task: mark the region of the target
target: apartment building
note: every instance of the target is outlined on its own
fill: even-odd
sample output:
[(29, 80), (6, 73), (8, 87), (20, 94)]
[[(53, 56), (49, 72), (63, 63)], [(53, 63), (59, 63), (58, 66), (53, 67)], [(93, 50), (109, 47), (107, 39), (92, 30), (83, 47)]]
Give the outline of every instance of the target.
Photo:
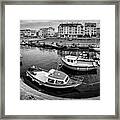
[(63, 24), (60, 24), (58, 27), (58, 33), (59, 37), (64, 38), (77, 38), (82, 37), (84, 33), (84, 29), (83, 28), (84, 26), (82, 24), (78, 23), (67, 23)]

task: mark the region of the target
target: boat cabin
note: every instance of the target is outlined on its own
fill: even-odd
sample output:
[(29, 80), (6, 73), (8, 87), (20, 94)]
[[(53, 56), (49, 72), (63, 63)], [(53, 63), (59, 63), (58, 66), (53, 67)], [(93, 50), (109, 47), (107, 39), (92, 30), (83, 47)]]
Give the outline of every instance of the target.
[(56, 69), (51, 69), (49, 72), (48, 79), (48, 83), (57, 85), (61, 85), (68, 84), (66, 83), (70, 80), (69, 79), (68, 75), (62, 72), (63, 71), (54, 70)]
[(65, 60), (70, 63), (72, 63), (76, 62), (77, 58), (76, 56), (65, 56)]

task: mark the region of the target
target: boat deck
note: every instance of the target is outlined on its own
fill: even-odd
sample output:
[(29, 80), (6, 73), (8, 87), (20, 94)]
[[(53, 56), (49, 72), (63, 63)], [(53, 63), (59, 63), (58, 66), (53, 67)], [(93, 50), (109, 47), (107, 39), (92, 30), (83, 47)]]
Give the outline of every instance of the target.
[[(35, 72), (34, 73), (33, 77), (36, 78), (36, 79), (41, 81), (45, 83), (46, 81), (47, 83), (48, 77), (47, 78), (48, 75), (49, 74), (43, 71), (38, 71), (40, 72), (37, 71)], [(32, 74), (32, 73), (31, 72), (31, 74)]]

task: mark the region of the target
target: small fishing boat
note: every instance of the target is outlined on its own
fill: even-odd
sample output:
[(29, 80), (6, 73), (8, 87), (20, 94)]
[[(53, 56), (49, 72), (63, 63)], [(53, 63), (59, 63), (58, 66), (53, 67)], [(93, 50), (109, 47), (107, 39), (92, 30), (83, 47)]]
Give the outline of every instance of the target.
[(26, 43), (27, 42), (23, 41), (19, 44), (22, 45), (26, 45)]
[(48, 71), (44, 70), (45, 69), (38, 68), (34, 66), (30, 67), (26, 72), (27, 76), (28, 76), (33, 80), (31, 81), (35, 81), (39, 83), (39, 85), (43, 85), (47, 87), (56, 88), (70, 88), (75, 87), (83, 83), (81, 82), (83, 81), (77, 81), (70, 79), (68, 75), (61, 71), (60, 71), (53, 69), (52, 69)]
[(95, 51), (100, 52), (100, 48), (98, 47), (93, 48)]
[(74, 56), (68, 55), (64, 57), (61, 57), (62, 65), (70, 69), (80, 71), (87, 71), (97, 69), (97, 65), (95, 61), (92, 59), (85, 59), (80, 56)]

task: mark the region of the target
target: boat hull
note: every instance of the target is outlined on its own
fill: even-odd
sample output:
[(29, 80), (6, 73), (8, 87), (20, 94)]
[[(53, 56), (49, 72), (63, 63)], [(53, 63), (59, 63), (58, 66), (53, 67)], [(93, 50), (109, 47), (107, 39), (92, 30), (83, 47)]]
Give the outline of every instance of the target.
[(62, 59), (61, 58), (62, 64), (63, 66), (70, 69), (77, 71), (87, 71), (96, 70), (98, 68), (94, 66), (87, 67), (87, 66), (82, 67), (84, 66), (75, 66), (69, 65)]

